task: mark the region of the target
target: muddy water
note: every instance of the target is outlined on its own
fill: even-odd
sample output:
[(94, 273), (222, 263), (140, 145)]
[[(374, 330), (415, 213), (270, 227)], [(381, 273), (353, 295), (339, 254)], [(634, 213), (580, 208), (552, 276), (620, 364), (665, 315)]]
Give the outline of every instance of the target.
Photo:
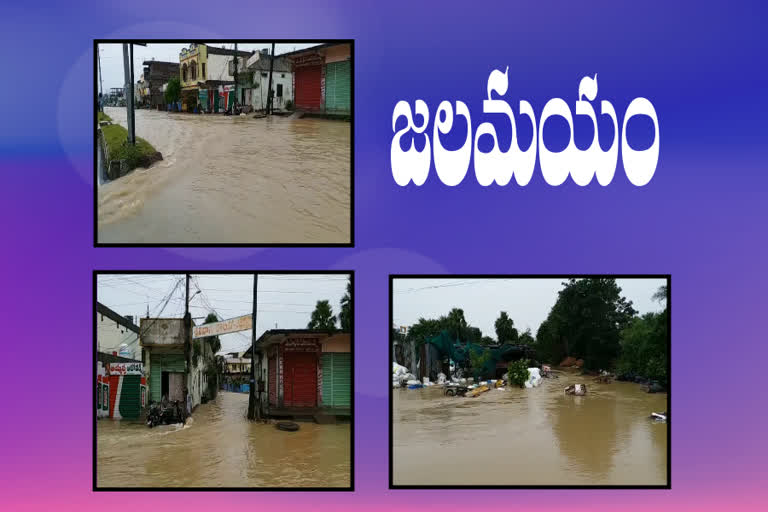
[[(276, 117), (256, 120), (251, 116), (198, 115), (139, 110), (136, 114), (136, 134), (150, 142), (164, 157), (163, 161), (98, 187), (98, 226), (100, 242), (113, 243), (345, 243), (350, 242), (350, 126), (349, 122)], [(116, 122), (126, 126), (126, 109), (106, 107), (105, 112)]]
[(248, 401), (248, 394), (221, 392), (215, 401), (199, 406), (184, 427), (168, 425), (151, 429), (141, 424), (102, 419), (97, 422), (97, 486), (105, 487), (348, 487), (350, 483), (350, 425), (320, 425), (302, 421), (299, 432), (283, 432), (268, 424), (254, 424), (245, 419)]
[[(444, 397), (437, 387), (420, 390), (393, 389), (394, 484), (493, 485), (665, 485), (667, 480), (667, 424), (648, 420), (649, 413), (667, 411), (667, 394), (644, 394), (639, 385), (621, 382), (598, 384), (574, 374), (566, 374), (555, 380), (544, 380), (539, 388), (492, 390), (474, 398)], [(588, 394), (582, 397), (566, 396), (562, 389), (572, 383), (587, 383)]]

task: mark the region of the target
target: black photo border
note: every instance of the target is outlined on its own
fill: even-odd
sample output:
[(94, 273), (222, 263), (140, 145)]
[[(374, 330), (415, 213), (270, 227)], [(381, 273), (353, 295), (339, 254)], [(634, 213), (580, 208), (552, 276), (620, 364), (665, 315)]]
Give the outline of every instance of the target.
[(391, 381), (393, 355), (393, 341), (391, 332), (393, 323), (393, 305), (394, 301), (393, 286), (395, 279), (511, 279), (544, 279), (597, 278), (634, 279), (665, 279), (667, 284), (667, 304), (669, 309), (668, 324), (668, 370), (670, 378), (667, 393), (667, 402), (668, 412), (671, 419), (672, 373), (671, 324), (672, 312), (671, 289), (671, 274), (389, 274), (389, 310), (387, 332), (389, 358), (386, 369), (388, 377), (386, 381), (388, 387), (389, 467), (389, 490), (410, 489), (438, 489), (445, 490), (458, 489), (579, 489), (591, 490), (608, 489), (671, 489), (671, 421), (666, 422), (667, 432), (667, 483), (660, 485), (495, 485), (394, 485), (393, 448), (393, 389)]
[(151, 44), (178, 43), (187, 44), (193, 42), (206, 44), (223, 43), (265, 44), (269, 43), (284, 44), (288, 43), (311, 44), (350, 44), (351, 75), (350, 92), (351, 113), (350, 120), (350, 217), (349, 221), (350, 235), (349, 242), (331, 243), (306, 243), (302, 242), (288, 243), (210, 243), (206, 242), (196, 243), (106, 243), (98, 241), (98, 112), (94, 107), (93, 118), (93, 135), (94, 139), (93, 158), (93, 208), (93, 233), (94, 247), (258, 247), (269, 248), (292, 247), (312, 247), (319, 248), (342, 247), (355, 247), (355, 119), (356, 115), (355, 96), (355, 39), (225, 39), (180, 39), (176, 38), (170, 39), (139, 38), (135, 39), (94, 39), (93, 40), (93, 80), (94, 94), (98, 95), (98, 44)]
[[(252, 275), (256, 272), (260, 275), (345, 275), (349, 277), (352, 288), (351, 306), (352, 305), (350, 357), (352, 358), (350, 400), (350, 485), (346, 487), (122, 487), (98, 486), (97, 473), (97, 414), (93, 405), (97, 400), (96, 386), (92, 385), (91, 403), (90, 407), (93, 411), (92, 434), (92, 492), (156, 492), (177, 491), (230, 492), (234, 491), (263, 492), (354, 492), (355, 488), (355, 346), (355, 319), (356, 309), (355, 272), (351, 270), (229, 270), (180, 270), (176, 269), (150, 270), (101, 269), (92, 271), (92, 312), (97, 310), (97, 281), (99, 275), (163, 275), (167, 274), (222, 275)], [(94, 315), (93, 323), (92, 350), (93, 356), (92, 383), (96, 383), (98, 357), (97, 348), (97, 321)]]

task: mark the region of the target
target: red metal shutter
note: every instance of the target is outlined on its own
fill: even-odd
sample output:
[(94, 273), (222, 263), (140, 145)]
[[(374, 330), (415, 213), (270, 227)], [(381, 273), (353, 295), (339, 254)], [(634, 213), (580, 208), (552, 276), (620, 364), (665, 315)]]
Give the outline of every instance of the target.
[(319, 110), (322, 106), (321, 81), (321, 65), (305, 66), (296, 68), (295, 79), (295, 95), (296, 99), (295, 103), (297, 108), (311, 110)]
[(317, 355), (313, 352), (285, 352), (284, 398), (284, 405), (287, 407), (315, 407), (317, 403)]
[(277, 357), (271, 357), (268, 361), (268, 384), (269, 404), (275, 406), (277, 405)]

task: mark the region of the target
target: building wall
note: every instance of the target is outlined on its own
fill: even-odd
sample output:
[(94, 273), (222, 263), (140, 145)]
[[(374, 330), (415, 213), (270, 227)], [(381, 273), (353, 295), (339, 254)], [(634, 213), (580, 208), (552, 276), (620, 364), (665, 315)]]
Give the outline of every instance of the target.
[[(276, 109), (284, 109), (287, 101), (293, 102), (293, 78), (292, 73), (275, 71), (273, 74), (272, 88), (274, 92), (274, 100), (273, 107)], [(259, 70), (254, 72), (254, 76), (253, 80), (254, 84), (258, 83), (258, 87), (248, 89), (246, 100), (255, 110), (262, 110), (266, 108), (267, 94), (269, 83), (269, 73)], [(283, 88), (283, 95), (280, 99), (276, 94), (278, 84), (281, 84)], [(264, 72), (268, 76), (263, 76)]]
[(351, 57), (351, 46), (348, 44), (343, 44), (330, 47), (325, 50), (325, 60), (326, 64), (328, 63), (346, 60)]
[(142, 346), (172, 346), (174, 345), (183, 346), (185, 339), (185, 332), (183, 319), (175, 318), (142, 318), (140, 322), (140, 329), (143, 334), (141, 342)]
[(340, 333), (325, 339), (322, 343), (322, 352), (350, 352), (351, 341), (351, 337), (349, 333)]
[(104, 316), (97, 312), (96, 315), (97, 331), (96, 335), (97, 343), (97, 350), (101, 352), (110, 353), (119, 351), (119, 346), (123, 343), (128, 344), (131, 351), (133, 359), (141, 360), (141, 350), (138, 341), (138, 334), (131, 330)]
[(233, 57), (229, 55), (209, 54), (207, 58), (207, 75), (206, 80), (234, 81), (234, 76), (229, 73), (229, 62)]
[[(179, 70), (179, 75), (182, 87), (196, 85), (198, 81), (204, 81), (208, 79), (207, 77), (202, 75), (202, 64), (206, 62), (206, 74), (209, 74), (207, 60), (208, 62), (207, 45), (198, 45), (197, 49), (183, 58), (180, 55)], [(197, 70), (197, 78), (193, 80), (191, 72), (188, 72), (188, 76), (186, 82), (183, 78), (183, 65), (186, 63), (189, 67), (194, 60)]]

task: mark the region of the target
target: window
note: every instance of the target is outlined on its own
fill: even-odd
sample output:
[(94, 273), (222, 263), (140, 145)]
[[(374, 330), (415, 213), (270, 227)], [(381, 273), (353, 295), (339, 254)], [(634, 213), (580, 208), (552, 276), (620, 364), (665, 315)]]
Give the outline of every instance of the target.
[(197, 65), (196, 61), (192, 61), (191, 66), (190, 64), (191, 72), (191, 76), (192, 80), (196, 80), (197, 78)]
[(276, 96), (278, 97), (282, 97), (283, 95), (283, 84), (277, 84), (277, 89)]
[(201, 78), (202, 80), (206, 80), (207, 75), (206, 74), (206, 65), (207, 64), (203, 63), (201, 65), (202, 68), (201, 73)]
[(281, 74), (281, 78), (285, 78), (285, 74), (283, 74), (285, 73)]
[(185, 63), (182, 68), (182, 81), (186, 82), (188, 79), (188, 67), (186, 63)]

